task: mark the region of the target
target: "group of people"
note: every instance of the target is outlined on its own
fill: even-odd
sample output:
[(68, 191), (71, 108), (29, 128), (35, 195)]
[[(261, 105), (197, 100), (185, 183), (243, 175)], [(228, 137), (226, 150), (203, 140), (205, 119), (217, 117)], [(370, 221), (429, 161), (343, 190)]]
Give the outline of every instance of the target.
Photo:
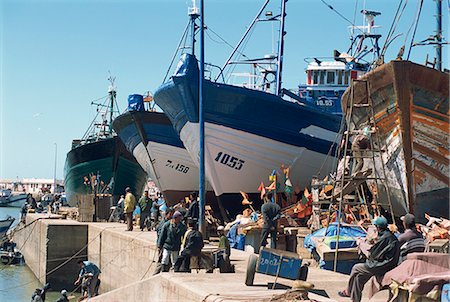
[(349, 297), (353, 302), (357, 302), (361, 301), (362, 293), (365, 284), (374, 276), (380, 278), (386, 273), (394, 268), (404, 261), (409, 253), (416, 252), (423, 252), (425, 248), (425, 242), (423, 236), (417, 229), (414, 214), (407, 214), (401, 217), (405, 231), (397, 236), (388, 226), (388, 220), (383, 216), (378, 216), (372, 222), (376, 227), (378, 235), (368, 252), (366, 263), (360, 263), (353, 266), (347, 288), (338, 294), (343, 297)]
[(136, 198), (128, 186), (125, 190), (125, 195), (122, 195), (118, 202), (116, 209), (116, 213), (120, 220), (126, 221), (127, 225), (127, 231), (133, 231), (133, 215), (137, 207), (140, 211), (139, 227), (142, 232), (146, 227), (148, 230), (155, 229), (158, 223), (159, 223), (161, 208), (163, 204), (158, 201), (158, 198), (151, 198), (147, 189), (137, 202)]
[(173, 208), (169, 208), (165, 216), (156, 229), (157, 233), (157, 243), (159, 259), (155, 273), (164, 272), (168, 272), (172, 264), (175, 272), (190, 272), (190, 259), (195, 256), (199, 256), (203, 247), (203, 238), (202, 233), (198, 230), (199, 208), (197, 192), (193, 192), (186, 198)]

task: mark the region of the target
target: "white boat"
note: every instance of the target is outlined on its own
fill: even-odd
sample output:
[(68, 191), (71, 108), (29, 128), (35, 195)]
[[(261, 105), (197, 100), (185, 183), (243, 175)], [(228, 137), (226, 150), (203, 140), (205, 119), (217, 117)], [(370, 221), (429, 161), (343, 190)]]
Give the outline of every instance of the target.
[(2, 190), (0, 200), (0, 207), (22, 207), (26, 202), (27, 198), (27, 194), (23, 192), (16, 192), (9, 190)]

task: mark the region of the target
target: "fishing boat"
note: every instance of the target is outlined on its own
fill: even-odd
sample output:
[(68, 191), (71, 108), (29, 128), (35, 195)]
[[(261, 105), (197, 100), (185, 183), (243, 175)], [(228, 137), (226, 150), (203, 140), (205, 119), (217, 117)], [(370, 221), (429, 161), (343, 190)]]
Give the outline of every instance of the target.
[[(424, 220), (424, 213), (436, 216), (444, 216), (448, 218), (449, 208), (449, 117), (449, 72), (441, 70), (440, 46), (444, 43), (440, 40), (442, 29), (438, 28), (437, 41), (429, 42), (437, 48), (437, 64), (431, 63), (426, 58), (426, 65), (419, 64), (406, 60), (401, 60), (401, 53), (398, 59), (382, 65), (365, 75), (358, 81), (353, 82), (351, 86), (344, 94), (342, 100), (342, 107), (345, 111), (350, 108), (349, 104), (367, 104), (368, 99), (372, 99), (375, 121), (368, 120), (368, 116), (355, 110), (351, 128), (360, 129), (366, 125), (370, 124), (375, 126), (381, 139), (381, 147), (386, 150), (375, 162), (376, 170), (381, 171), (383, 165), (386, 170), (389, 193), (395, 204), (404, 204), (404, 212), (408, 211), (415, 214), (419, 220)], [(438, 10), (441, 1), (437, 1)], [(443, 14), (437, 13), (438, 18)]]
[[(170, 121), (164, 113), (144, 109), (143, 95), (130, 95), (128, 111), (118, 116), (113, 122), (113, 128), (116, 132), (126, 147), (129, 152), (133, 154), (137, 161), (155, 183), (162, 193), (165, 198), (166, 202), (169, 206), (179, 202), (189, 195), (192, 191), (197, 191), (199, 186), (198, 177), (198, 168), (194, 163), (174, 129)], [(208, 194), (208, 200), (213, 199), (214, 195), (210, 188)]]
[(293, 95), (291, 91), (283, 90), (284, 93), (291, 97), (308, 106), (323, 110), (330, 114), (342, 115), (341, 102), (341, 97), (349, 85), (351, 80), (359, 78), (370, 70), (378, 59), (380, 52), (379, 41), (382, 35), (376, 32), (381, 27), (375, 24), (375, 18), (382, 14), (378, 12), (364, 9), (360, 12), (364, 16), (365, 24), (358, 26), (354, 25), (350, 26), (350, 45), (347, 51), (342, 53), (335, 49), (332, 57), (314, 57), (304, 59), (308, 63), (306, 71), (307, 78), (305, 84), (300, 84), (298, 88), (298, 93)]
[[(203, 81), (205, 121), (205, 164), (206, 176), (213, 188), (215, 193), (226, 205), (237, 204), (241, 198), (236, 196), (241, 191), (248, 193), (252, 199), (259, 199), (258, 190), (261, 181), (267, 181), (267, 177), (274, 169), (279, 170), (282, 165), (290, 166), (290, 178), (293, 185), (306, 186), (311, 175), (319, 173), (327, 175), (332, 167), (332, 157), (328, 155), (337, 136), (340, 125), (340, 117), (291, 99), (282, 98), (281, 77), (283, 46), (283, 39), (281, 34), (279, 55), (247, 60), (243, 63), (260, 69), (265, 66), (260, 72), (263, 82), (259, 82), (253, 77), (246, 83), (233, 85), (220, 82), (222, 71), (215, 80), (209, 79)], [(194, 162), (198, 165), (199, 143), (199, 118), (198, 114), (199, 68), (197, 59), (193, 53), (184, 53), (181, 58), (174, 75), (155, 92), (154, 100), (170, 119)], [(282, 12), (277, 16), (269, 16), (270, 20), (280, 23), (280, 32), (284, 32), (285, 1), (281, 1)], [(262, 13), (268, 2), (267, 1), (254, 20), (263, 19)], [(269, 80), (275, 75), (276, 81)]]
[(9, 216), (4, 219), (0, 220), (0, 241), (4, 238), (7, 232), (15, 220), (13, 217), (12, 217)]
[[(361, 81), (352, 83), (353, 99), (354, 104), (364, 104), (369, 96), (372, 100), (375, 114), (375, 124), (382, 142), (382, 146), (386, 146), (386, 151), (382, 155), (381, 159), (375, 162), (377, 171), (381, 171), (383, 164), (387, 175), (390, 194), (394, 204), (404, 204), (404, 213), (408, 210), (415, 213), (417, 217), (423, 218), (425, 212), (431, 215), (442, 216), (449, 211), (449, 97), (449, 74), (426, 66), (407, 61), (396, 60), (382, 65), (361, 78)], [(361, 129), (361, 125), (369, 123), (367, 115), (359, 115), (355, 111), (353, 123), (354, 129)], [(351, 101), (351, 89), (343, 94), (343, 108), (347, 108), (347, 104)]]
[(104, 103), (93, 102), (97, 107), (97, 115), (81, 140), (74, 140), (72, 143), (72, 150), (67, 153), (65, 165), (65, 191), (68, 203), (74, 207), (83, 197), (89, 195), (108, 194), (112, 196), (114, 204), (119, 199), (120, 195), (124, 194), (126, 187), (130, 187), (134, 194), (141, 194), (148, 177), (145, 172), (112, 129), (112, 122), (117, 111), (116, 94), (114, 83), (114, 78), (110, 78), (111, 85), (108, 94), (104, 99)]
[(9, 190), (2, 190), (0, 194), (0, 207), (22, 207), (26, 202), (27, 198), (27, 194), (22, 192), (16, 192)]

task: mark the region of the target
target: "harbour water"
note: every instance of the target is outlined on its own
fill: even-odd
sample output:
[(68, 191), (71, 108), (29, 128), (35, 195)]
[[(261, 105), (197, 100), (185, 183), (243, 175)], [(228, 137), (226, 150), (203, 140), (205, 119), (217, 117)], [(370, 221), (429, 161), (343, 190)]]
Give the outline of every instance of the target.
[[(0, 302), (6, 302), (13, 301), (15, 302), (30, 301), (33, 293), (36, 288), (40, 288), (43, 286), (26, 265), (6, 265), (0, 264)], [(0, 218), (2, 219), (9, 215), (10, 216), (16, 218), (15, 225), (20, 221), (20, 208), (5, 208), (0, 208)], [(59, 297), (59, 293), (55, 292), (48, 292), (46, 298), (47, 301), (55, 301)], [(33, 259), (25, 259), (25, 261), (33, 261)]]

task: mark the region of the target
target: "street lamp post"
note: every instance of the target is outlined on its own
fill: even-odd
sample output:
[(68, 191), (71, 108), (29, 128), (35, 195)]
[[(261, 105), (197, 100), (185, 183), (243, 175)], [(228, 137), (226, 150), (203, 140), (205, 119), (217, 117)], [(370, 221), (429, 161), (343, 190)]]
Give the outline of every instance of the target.
[(55, 147), (55, 151), (54, 166), (54, 179), (53, 190), (53, 194), (56, 194), (56, 176), (57, 160), (57, 143), (54, 143)]

